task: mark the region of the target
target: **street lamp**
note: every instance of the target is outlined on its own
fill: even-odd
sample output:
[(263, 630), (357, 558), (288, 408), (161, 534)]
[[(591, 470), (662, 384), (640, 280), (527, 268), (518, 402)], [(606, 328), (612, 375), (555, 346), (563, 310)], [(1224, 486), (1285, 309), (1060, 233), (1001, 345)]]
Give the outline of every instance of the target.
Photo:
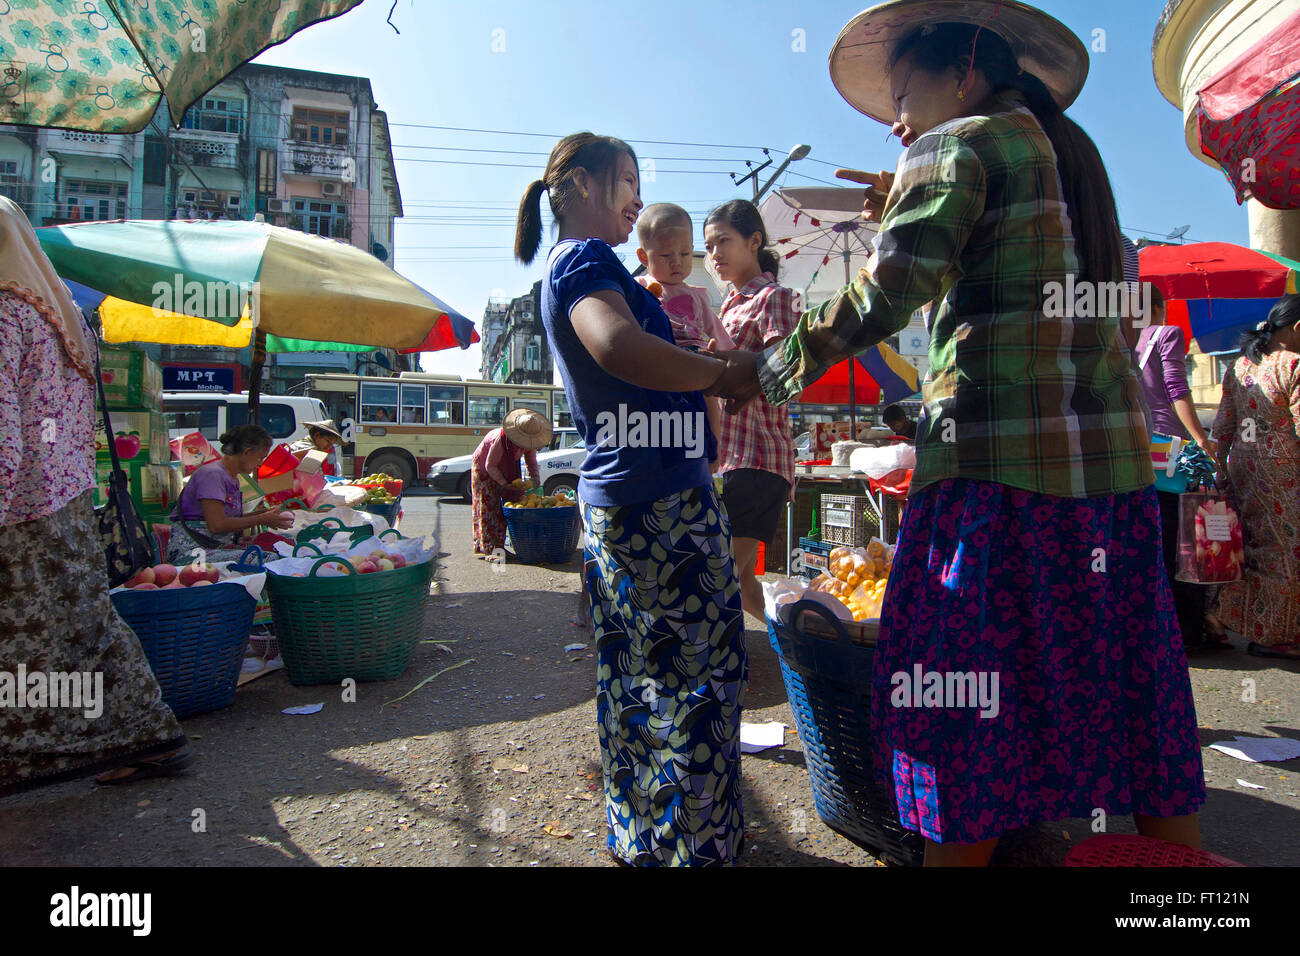
[(771, 188), (779, 177), (791, 163), (804, 159), (811, 152), (811, 146), (804, 144), (799, 144), (793, 148), (765, 185), (760, 189), (758, 185), (757, 175), (754, 179), (755, 194), (753, 201), (757, 205), (762, 196)]

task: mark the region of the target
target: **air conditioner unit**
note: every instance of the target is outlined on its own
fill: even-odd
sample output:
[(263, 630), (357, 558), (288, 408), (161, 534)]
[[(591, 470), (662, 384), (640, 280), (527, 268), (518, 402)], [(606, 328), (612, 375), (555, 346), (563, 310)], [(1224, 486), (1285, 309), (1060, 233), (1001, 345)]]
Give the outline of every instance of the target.
[(322, 195), (325, 197), (338, 197), (342, 195), (343, 189), (342, 184), (331, 182), (324, 182), (322, 185)]
[(216, 193), (204, 191), (201, 194), (200, 202), (213, 202), (217, 201), (217, 197)]
[(271, 198), (266, 201), (267, 212), (274, 214), (283, 214), (289, 212), (289, 200), (275, 198)]

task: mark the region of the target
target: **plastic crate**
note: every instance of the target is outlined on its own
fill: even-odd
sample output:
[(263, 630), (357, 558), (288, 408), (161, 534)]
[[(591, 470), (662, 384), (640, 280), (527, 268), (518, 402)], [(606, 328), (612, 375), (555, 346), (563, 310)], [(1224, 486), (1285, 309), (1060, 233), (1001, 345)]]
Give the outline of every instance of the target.
[(871, 703), (875, 624), (857, 628), (873, 637), (871, 644), (855, 641), (846, 627), (817, 603), (801, 601), (793, 606), (790, 627), (768, 620), (770, 642), (780, 661), (783, 678), (803, 746), (818, 815), (831, 829), (877, 856), (901, 865), (918, 866), (923, 862), (924, 839), (901, 825), (893, 788), (876, 777), (872, 752)]
[(561, 564), (569, 562), (580, 545), (583, 530), (579, 508), (575, 505), (547, 508), (503, 508), (511, 543), (518, 561), (525, 564)]
[(867, 521), (863, 514), (869, 507), (867, 496), (857, 495), (823, 494), (821, 498), (821, 512), (820, 517), (822, 541), (833, 546), (861, 547), (867, 545), (876, 525)]
[(115, 592), (110, 596), (117, 611), (138, 638), (161, 689), (163, 700), (179, 719), (229, 706), (233, 702), (251, 626), (256, 602), (243, 585), (236, 583), (220, 583), (207, 587)]
[(365, 504), (358, 506), (357, 510), (385, 518), (390, 528), (395, 528), (401, 511), (401, 498), (387, 504)]
[(1153, 838), (1129, 834), (1108, 834), (1089, 838), (1071, 849), (1061, 865), (1068, 867), (1240, 867), (1244, 865), (1209, 852)]

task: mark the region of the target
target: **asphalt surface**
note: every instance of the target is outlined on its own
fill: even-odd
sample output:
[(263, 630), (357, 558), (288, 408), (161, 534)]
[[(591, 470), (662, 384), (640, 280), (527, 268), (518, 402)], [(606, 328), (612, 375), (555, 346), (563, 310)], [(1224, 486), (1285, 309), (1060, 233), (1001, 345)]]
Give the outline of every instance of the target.
[[(578, 565), (533, 567), (510, 563), (497, 573), (471, 553), (468, 504), (456, 498), (407, 496), (401, 530), (408, 535), (440, 531), (443, 558), (427, 616), (426, 639), (399, 680), (358, 685), (355, 702), (344, 702), (337, 686), (293, 687), (281, 671), (241, 687), (232, 707), (184, 721), (198, 758), (185, 775), (109, 789), (77, 780), (0, 800), (0, 861), (10, 864), (94, 866), (172, 865), (325, 866), (423, 865), (608, 866), (595, 716), (595, 663), (591, 648), (566, 652), (566, 645), (591, 642), (571, 621), (578, 610)], [(1300, 737), (1300, 665), (1251, 658), (1240, 650), (1193, 655), (1190, 663), (1210, 798), (1201, 819), (1206, 849), (1250, 865), (1300, 865), (1300, 762), (1248, 764), (1207, 748), (1234, 735)], [(747, 634), (751, 665), (745, 720), (787, 724), (785, 746), (743, 759), (747, 865), (883, 865), (825, 826), (818, 817), (776, 658), (756, 620)], [(1022, 831), (1005, 839), (994, 862), (1003, 865), (1057, 865), (1071, 846), (1092, 835), (1090, 820), (1069, 820)], [(284, 716), (285, 707), (323, 702), (324, 710), (309, 716)], [(1107, 820), (1108, 832), (1134, 832), (1130, 819)]]

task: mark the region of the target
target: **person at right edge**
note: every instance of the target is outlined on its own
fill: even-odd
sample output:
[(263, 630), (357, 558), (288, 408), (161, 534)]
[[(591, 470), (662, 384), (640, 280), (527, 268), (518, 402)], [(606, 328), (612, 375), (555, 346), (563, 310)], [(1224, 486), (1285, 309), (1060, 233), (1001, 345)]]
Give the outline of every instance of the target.
[[(1088, 53), (1066, 26), (1026, 4), (979, 0), (945, 2), (940, 23), (933, 3), (896, 0), (861, 13), (842, 31), (831, 54), (832, 79), (852, 106), (893, 128), (906, 148), (894, 178), (842, 170), (840, 176), (869, 184), (864, 215), (880, 220), (873, 261), (853, 283), (801, 318), (794, 335), (762, 352), (723, 352), (729, 367), (708, 393), (728, 397), (730, 412), (761, 392), (773, 403), (790, 401), (834, 364), (902, 330), (914, 310), (932, 300), (930, 360), (917, 439), (918, 458), (887, 590), (874, 662), (872, 714), (878, 773), (894, 785), (902, 825), (924, 835), (926, 865), (987, 866), (1001, 834), (1045, 821), (1133, 813), (1139, 833), (1195, 847), (1201, 843), (1197, 811), (1206, 798), (1193, 698), (1170, 586), (1161, 557), (1160, 516), (1137, 382), (1115, 316), (1066, 318), (1059, 298), (1068, 274), (1087, 284), (1122, 280), (1122, 262), (1116, 209), (1105, 167), (1091, 138), (1061, 113), (1081, 92)], [(919, 707), (900, 681), (915, 671), (971, 675), (995, 689), (986, 706)], [(1018, 63), (1006, 35), (1024, 52)]]

